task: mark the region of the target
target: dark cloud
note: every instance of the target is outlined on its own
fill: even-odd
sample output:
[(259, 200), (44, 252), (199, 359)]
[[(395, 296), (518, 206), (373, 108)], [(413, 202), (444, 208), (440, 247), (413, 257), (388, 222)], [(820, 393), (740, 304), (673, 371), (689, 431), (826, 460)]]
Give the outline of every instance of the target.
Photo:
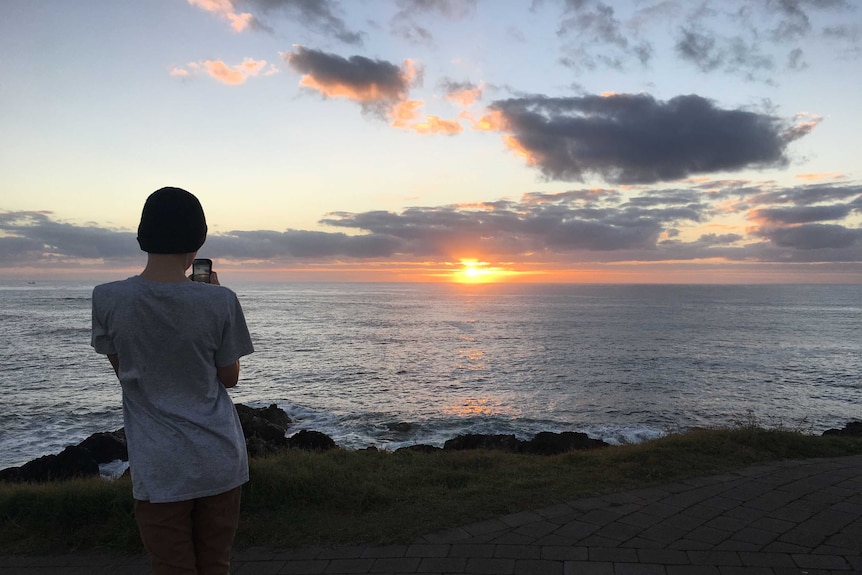
[[(862, 186), (858, 185), (835, 186), (825, 185), (812, 185), (768, 191), (754, 191), (751, 195), (749, 202), (755, 204), (792, 204), (802, 206), (808, 206), (820, 203), (842, 201), (851, 198), (857, 198), (857, 202), (862, 200)], [(747, 194), (753, 191), (742, 188), (742, 192)]]
[(788, 163), (784, 150), (791, 139), (800, 136), (789, 125), (775, 117), (743, 110), (718, 109), (712, 101), (695, 95), (680, 96), (663, 103), (646, 94), (558, 98), (537, 96), (496, 101), (490, 107), (502, 114), (505, 129), (511, 133), (520, 148), (548, 179), (582, 182), (587, 175), (597, 175), (613, 183), (648, 183), (681, 179), (691, 175), (751, 168), (782, 167)]
[(207, 253), (216, 253), (220, 257), (239, 259), (320, 258), (325, 259), (337, 257), (370, 258), (389, 257), (397, 252), (401, 244), (397, 239), (389, 236), (375, 234), (356, 236), (350, 236), (346, 234), (296, 230), (289, 230), (284, 232), (266, 231), (234, 231), (230, 233), (210, 236), (206, 243)]
[(124, 258), (140, 253), (137, 243), (135, 233), (115, 231), (95, 226), (80, 226), (53, 220), (50, 212), (0, 212), (0, 263), (5, 264), (28, 261), (43, 261), (86, 259), (103, 259)]
[(247, 8), (257, 13), (268, 14), (274, 12), (282, 12), (309, 28), (330, 37), (334, 37), (347, 44), (356, 45), (362, 44), (362, 34), (349, 28), (344, 21), (337, 15), (340, 5), (332, 0), (243, 0), (236, 3), (240, 7)]
[[(843, 226), (831, 224), (806, 224), (792, 227), (764, 227), (756, 231), (757, 235), (768, 239), (778, 247), (791, 248), (799, 250), (815, 250), (852, 248), (860, 244), (862, 240), (862, 228), (848, 228)], [(859, 258), (858, 252), (855, 257)]]
[(852, 207), (848, 205), (830, 205), (826, 206), (813, 206), (782, 208), (764, 208), (755, 210), (752, 215), (754, 219), (766, 221), (770, 223), (787, 224), (798, 224), (838, 220), (846, 218), (852, 212)]
[(286, 54), (284, 58), (292, 69), (305, 75), (300, 85), (315, 90), (328, 97), (344, 97), (361, 103), (366, 110), (383, 114), (394, 104), (405, 99), (412, 84), (419, 79), (415, 70), (402, 68), (390, 62), (370, 59), (362, 56), (345, 57), (299, 46), (291, 53)]
[[(773, 195), (759, 194), (760, 201), (748, 213), (752, 223), (745, 233), (706, 233), (693, 240), (685, 238), (693, 228), (714, 216), (726, 199), (694, 189), (650, 190), (583, 189), (556, 193), (533, 192), (517, 200), (504, 199), (476, 204), (408, 208), (402, 211), (335, 212), (320, 221), (334, 231), (272, 230), (235, 231), (210, 234), (204, 248), (208, 257), (250, 262), (343, 262), (348, 260), (453, 261), (468, 254), (506, 262), (582, 262), (715, 260), (757, 262), (862, 262), (859, 186), (818, 186), (821, 203), (807, 204), (812, 188), (777, 190)], [(133, 232), (103, 228), (94, 224), (78, 225), (57, 221), (47, 212), (0, 212), (0, 267), (61, 264), (74, 265), (81, 261), (139, 262), (142, 256)], [(845, 198), (839, 204), (825, 198)]]

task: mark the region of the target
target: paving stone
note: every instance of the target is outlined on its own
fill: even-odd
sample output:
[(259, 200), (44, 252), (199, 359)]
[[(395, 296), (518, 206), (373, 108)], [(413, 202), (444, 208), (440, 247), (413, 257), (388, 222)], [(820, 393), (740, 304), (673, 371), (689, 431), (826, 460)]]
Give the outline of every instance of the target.
[(541, 558), (549, 560), (576, 561), (586, 561), (589, 557), (589, 550), (585, 547), (563, 546), (543, 546), (541, 549)]
[(420, 563), (416, 571), (418, 573), (463, 573), (467, 563), (467, 558), (443, 557), (426, 557), (421, 559)]
[(451, 546), (449, 554), (450, 557), (494, 557), (495, 553), (496, 545), (484, 544), (456, 544)]
[(278, 573), (281, 575), (308, 575), (323, 574), (330, 561), (326, 560), (297, 560), (295, 561), (286, 561)]
[(402, 573), (415, 572), (421, 562), (421, 558), (412, 558), (401, 557), (397, 558), (377, 558), (368, 573)]
[(714, 551), (706, 550), (700, 551), (694, 550), (687, 553), (692, 564), (699, 565), (713, 565), (720, 566), (724, 565), (731, 566), (738, 566), (743, 565), (737, 552)]
[(366, 548), (361, 557), (366, 558), (397, 558), (406, 556), (408, 546), (404, 545), (394, 545), (390, 546), (370, 547)]
[(583, 562), (573, 561), (564, 563), (564, 575), (614, 575), (614, 565), (611, 563), (603, 563)]
[(542, 548), (535, 545), (497, 545), (494, 553), (494, 557), (520, 559), (542, 559)]
[(841, 556), (803, 554), (794, 554), (792, 557), (797, 566), (804, 569), (825, 569), (836, 570), (849, 569), (850, 566), (847, 560)]
[(524, 512), (507, 515), (500, 518), (500, 521), (511, 527), (516, 527), (531, 523), (544, 521), (545, 518), (534, 512)]
[(514, 575), (563, 575), (564, 567), (564, 563), (560, 561), (525, 559), (520, 559), (515, 562), (513, 571)]
[(687, 553), (683, 551), (666, 549), (638, 549), (637, 554), (639, 561), (643, 563), (649, 563), (669, 565), (684, 565), (691, 564)]
[(666, 567), (667, 575), (720, 575), (719, 567), (711, 566), (698, 566), (694, 565), (678, 566), (672, 565)]
[(374, 563), (374, 559), (351, 558), (349, 559), (332, 559), (324, 572), (327, 573), (350, 574), (359, 573), (368, 573)]
[(241, 566), (238, 570), (234, 572), (234, 575), (278, 575), (285, 566), (286, 562), (282, 561), (249, 561)]
[(466, 572), (477, 574), (500, 575), (512, 575), (514, 571), (515, 560), (511, 559), (480, 557), (470, 557), (467, 561)]
[(615, 575), (666, 575), (666, 570), (665, 566), (652, 564), (628, 563), (617, 563), (614, 567), (614, 571)]
[(515, 529), (515, 533), (525, 535), (530, 537), (537, 538), (547, 535), (554, 532), (559, 529), (559, 525), (546, 521), (540, 521), (523, 525)]
[(590, 547), (588, 556), (590, 561), (603, 562), (612, 562), (616, 563), (625, 562), (638, 562), (638, 557), (637, 550), (633, 549), (612, 548), (602, 547)]
[(452, 545), (436, 544), (438, 545), (428, 544), (415, 544), (409, 546), (405, 554), (408, 557), (444, 557), (448, 556)]
[(792, 567), (796, 565), (790, 554), (778, 553), (756, 553), (743, 551), (738, 553), (743, 565), (749, 566), (776, 567)]
[(488, 542), (498, 545), (526, 545), (535, 544), (537, 540), (542, 539), (533, 535), (511, 532), (505, 532), (495, 537)]

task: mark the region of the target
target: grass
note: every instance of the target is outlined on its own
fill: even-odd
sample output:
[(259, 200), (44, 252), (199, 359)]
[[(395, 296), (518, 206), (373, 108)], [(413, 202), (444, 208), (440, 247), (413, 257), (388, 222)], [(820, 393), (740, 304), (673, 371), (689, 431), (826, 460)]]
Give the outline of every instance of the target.
[[(697, 430), (644, 443), (547, 457), (484, 451), (423, 453), (411, 452), (338, 451), (323, 453), (292, 451), (270, 458), (251, 461), (251, 481), (244, 487), (242, 516), (236, 547), (260, 546), (293, 547), (311, 544), (356, 543), (384, 544), (408, 541), (419, 535), (517, 511), (532, 509), (578, 498), (729, 471), (764, 461), (862, 454), (862, 438), (822, 437), (786, 430), (770, 430), (748, 425), (732, 429)], [(128, 553), (142, 551), (132, 512), (131, 486), (127, 479), (110, 482), (96, 479), (37, 485), (0, 485), (0, 553), (47, 553), (76, 550)]]

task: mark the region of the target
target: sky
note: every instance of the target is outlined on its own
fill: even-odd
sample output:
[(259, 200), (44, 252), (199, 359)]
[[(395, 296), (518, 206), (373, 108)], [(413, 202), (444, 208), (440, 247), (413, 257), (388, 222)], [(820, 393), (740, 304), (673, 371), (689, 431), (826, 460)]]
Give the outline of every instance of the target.
[(105, 0), (3, 0), (0, 16), (0, 279), (118, 279), (138, 272), (147, 259), (135, 239), (146, 196), (165, 185), (185, 188), (202, 200), (210, 231), (199, 256), (212, 258), (222, 278), (273, 281), (385, 281), (675, 283), (862, 283), (862, 170), (858, 140), (862, 127), (862, 3), (852, 0), (159, 0), (124, 2)]

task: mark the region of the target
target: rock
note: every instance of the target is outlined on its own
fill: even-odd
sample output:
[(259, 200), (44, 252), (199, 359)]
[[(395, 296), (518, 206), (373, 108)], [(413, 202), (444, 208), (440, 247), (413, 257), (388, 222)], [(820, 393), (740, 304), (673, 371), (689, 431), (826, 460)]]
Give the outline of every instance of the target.
[(281, 409), (275, 404), (270, 404), (268, 407), (255, 409), (255, 414), (273, 424), (285, 430), (286, 431), (292, 423), (292, 421), (285, 411)]
[(467, 434), (445, 441), (443, 450), (459, 450), (482, 449), (498, 450), (509, 452), (515, 452), (519, 451), (522, 442), (516, 438), (513, 434), (508, 435), (478, 434)]
[(323, 451), (337, 448), (337, 446), (332, 438), (327, 435), (320, 432), (307, 430), (302, 430), (286, 440), (289, 448), (318, 451)]
[(846, 424), (844, 428), (840, 429), (830, 429), (823, 432), (823, 436), (830, 435), (849, 436), (858, 437), (862, 437), (862, 421), (854, 421)]
[(0, 470), (0, 482), (15, 483), (20, 482), (20, 467), (11, 467)]
[(256, 438), (267, 443), (269, 452), (286, 446), (285, 433), (291, 422), (286, 413), (273, 404), (266, 408), (254, 408), (239, 404), (235, 405), (239, 416), (244, 435), (247, 441), (251, 438)]
[(124, 427), (114, 432), (101, 432), (93, 434), (77, 445), (89, 451), (98, 464), (107, 463), (119, 459), (119, 460), (128, 461), (128, 452), (126, 441)]
[(605, 441), (590, 438), (587, 434), (578, 432), (565, 432), (561, 433), (545, 432), (540, 432), (534, 436), (532, 440), (523, 443), (522, 449), (525, 453), (541, 455), (553, 455), (575, 450), (580, 450), (591, 449), (609, 446)]
[(406, 433), (412, 430), (413, 425), (408, 422), (391, 422), (386, 424), (387, 430), (398, 433)]
[(54, 481), (82, 477), (99, 476), (99, 465), (88, 450), (77, 446), (69, 446), (57, 455), (49, 455), (38, 458), (25, 464), (19, 468), (19, 482), (37, 482)]

